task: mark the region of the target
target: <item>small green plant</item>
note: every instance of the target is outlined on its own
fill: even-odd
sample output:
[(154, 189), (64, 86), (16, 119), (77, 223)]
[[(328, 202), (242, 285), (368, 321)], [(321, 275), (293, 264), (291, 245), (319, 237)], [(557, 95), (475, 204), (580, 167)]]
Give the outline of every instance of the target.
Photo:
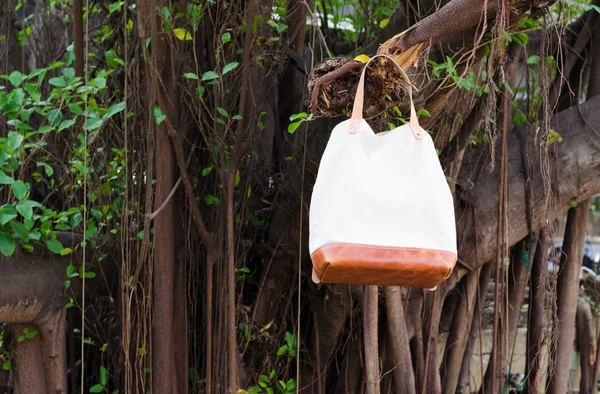
[(19, 336), (17, 340), (18, 343), (25, 342), (23, 341), (29, 340), (34, 338), (38, 335), (38, 331), (31, 331), (27, 328), (24, 328), (23, 331), (23, 335)]
[(279, 357), (283, 356), (287, 354), (289, 358), (290, 357), (295, 357), (296, 355), (296, 350), (297, 344), (295, 335), (289, 332), (286, 332), (285, 339), (286, 339), (286, 343), (279, 348), (277, 352), (277, 356)]
[[(100, 393), (109, 392), (106, 386), (107, 386), (108, 382), (108, 373), (107, 369), (103, 366), (100, 366), (99, 371), (99, 377), (100, 383), (97, 384), (91, 387), (89, 390), (90, 393)], [(119, 394), (119, 390), (116, 390), (111, 393), (114, 394)]]
[[(272, 369), (269, 375), (260, 374), (258, 385), (253, 386), (246, 391), (248, 393), (260, 393), (273, 394), (277, 391), (278, 393), (285, 394), (290, 394), (295, 392), (296, 387), (296, 383), (295, 379), (291, 379), (287, 381), (281, 380), (276, 380), (276, 371)], [(276, 385), (276, 389), (273, 388), (273, 385)], [(240, 392), (241, 390), (237, 391)]]
[(291, 123), (288, 126), (288, 133), (293, 134), (303, 122), (308, 122), (312, 120), (313, 119), (313, 115), (311, 114), (309, 115), (305, 112), (301, 112), (303, 113), (299, 113), (291, 115), (290, 118)]

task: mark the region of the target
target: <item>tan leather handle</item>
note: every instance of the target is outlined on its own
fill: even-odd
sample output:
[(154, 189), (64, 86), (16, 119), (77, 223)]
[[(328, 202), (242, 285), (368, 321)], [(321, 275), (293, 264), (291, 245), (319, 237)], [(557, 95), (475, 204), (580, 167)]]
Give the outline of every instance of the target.
[(365, 65), (362, 71), (357, 90), (353, 107), (349, 131), (353, 135), (357, 130), (363, 115), (362, 115), (364, 103), (364, 83), (366, 70), (370, 62), (379, 57), (384, 57), (390, 60), (400, 71), (403, 78), (407, 81), (411, 112), (410, 114), (409, 125), (414, 136), (419, 140), (423, 138), (423, 132), (418, 122), (417, 115), (412, 97), (412, 86), (409, 79), (404, 71), (392, 57), (381, 54), (379, 54), (372, 57)]

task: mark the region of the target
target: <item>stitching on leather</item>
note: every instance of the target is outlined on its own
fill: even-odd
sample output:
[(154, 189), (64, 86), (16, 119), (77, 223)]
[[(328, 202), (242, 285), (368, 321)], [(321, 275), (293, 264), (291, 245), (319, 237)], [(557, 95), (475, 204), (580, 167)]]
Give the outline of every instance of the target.
[(335, 242), (330, 242), (321, 246), (314, 251), (311, 255), (311, 257), (316, 254), (323, 249), (329, 246), (356, 246), (364, 248), (379, 249), (390, 249), (413, 250), (420, 250), (441, 252), (446, 253), (450, 253), (457, 256), (457, 253), (447, 250), (441, 249), (421, 248), (413, 247), (391, 246), (384, 246), (370, 245), (357, 243)]

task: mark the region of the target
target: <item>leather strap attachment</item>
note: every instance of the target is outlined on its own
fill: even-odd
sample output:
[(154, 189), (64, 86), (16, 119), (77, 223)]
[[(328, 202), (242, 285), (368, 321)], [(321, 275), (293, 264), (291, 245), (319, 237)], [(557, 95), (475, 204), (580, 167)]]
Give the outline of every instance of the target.
[(365, 65), (362, 71), (355, 98), (349, 129), (349, 133), (354, 134), (358, 129), (360, 122), (363, 118), (364, 92), (365, 74), (369, 64), (375, 59), (379, 57), (384, 57), (390, 60), (400, 72), (405, 81), (408, 83), (408, 89), (411, 114), (410, 112), (409, 125), (411, 130), (416, 139), (421, 140), (423, 137), (423, 131), (419, 124), (412, 96), (412, 86), (409, 79), (404, 71), (392, 57), (381, 54), (379, 54), (372, 57)]

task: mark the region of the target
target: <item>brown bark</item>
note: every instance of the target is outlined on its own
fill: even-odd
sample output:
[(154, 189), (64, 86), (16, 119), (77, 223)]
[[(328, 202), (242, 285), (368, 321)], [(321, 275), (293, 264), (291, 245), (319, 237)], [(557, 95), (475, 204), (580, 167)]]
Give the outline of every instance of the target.
[(423, 304), (423, 319), (424, 363), (423, 379), (419, 381), (419, 389), (421, 393), (426, 393), (433, 392), (438, 393), (442, 391), (442, 387), (441, 382), (437, 359), (437, 348), (439, 329), (442, 310), (446, 296), (450, 290), (455, 286), (458, 280), (457, 270), (444, 282), (433, 292), (427, 291), (425, 293)]
[(594, 380), (592, 358), (594, 350), (594, 343), (592, 335), (592, 322), (593, 318), (590, 306), (585, 300), (579, 298), (577, 302), (575, 329), (575, 335), (576, 347), (579, 353), (581, 375), (579, 385), (579, 394), (591, 394), (595, 392), (594, 388), (596, 385)]
[[(176, 181), (176, 161), (172, 142), (169, 137), (168, 128), (169, 123), (177, 128), (177, 88), (176, 75), (178, 67), (178, 56), (172, 46), (167, 42), (168, 36), (156, 33), (159, 25), (158, 14), (155, 10), (160, 3), (150, 0), (138, 2), (138, 25), (139, 35), (142, 42), (152, 36), (150, 51), (144, 54), (152, 58), (151, 63), (146, 60), (146, 84), (148, 100), (149, 133), (154, 131), (154, 155), (156, 159), (156, 188), (154, 197), (155, 205), (154, 209), (158, 210), (166, 200)], [(175, 333), (184, 334), (188, 328), (179, 326), (182, 322), (174, 320), (175, 254), (175, 235), (181, 233), (173, 199), (170, 199), (154, 219), (154, 230), (153, 245), (154, 249), (153, 286), (152, 356), (152, 391), (168, 394), (174, 392), (187, 392), (187, 379), (180, 381), (174, 378), (173, 367), (177, 363), (176, 369), (187, 369), (187, 355), (179, 354), (175, 358)], [(168, 121), (155, 126), (154, 117), (154, 105), (159, 105)]]
[(84, 37), (83, 24), (82, 0), (73, 0), (72, 20), (73, 26), (72, 32), (73, 42), (73, 50), (75, 57), (74, 63), (75, 75), (83, 78), (84, 74), (84, 46), (83, 39)]
[(546, 299), (546, 291), (545, 287), (548, 274), (548, 265), (547, 260), (548, 243), (544, 231), (541, 231), (532, 266), (530, 286), (528, 330), (527, 335), (527, 370), (526, 391), (531, 394), (542, 392), (541, 375), (541, 369), (542, 345), (544, 338), (544, 319)]
[[(600, 107), (600, 97), (593, 97), (577, 108), (571, 108), (552, 117), (550, 124), (563, 138), (563, 142), (554, 147), (556, 154), (552, 170), (560, 169), (560, 174), (555, 185), (556, 195), (555, 215), (558, 217), (571, 207), (571, 200), (578, 203), (600, 192), (600, 178), (594, 175), (600, 170), (600, 163), (594, 159), (600, 154), (600, 145), (596, 141), (594, 132), (586, 125), (600, 123), (600, 112), (593, 109)], [(489, 162), (481, 158), (482, 147), (469, 152), (465, 157), (458, 181), (456, 214), (459, 257), (470, 266), (481, 265), (495, 256), (496, 221), (498, 208), (496, 198), (498, 187), (498, 165), (491, 173), (485, 170)], [(507, 177), (510, 194), (507, 211), (509, 227), (508, 232), (508, 247), (514, 245), (529, 233), (526, 217), (525, 190), (522, 174), (521, 155), (516, 134), (512, 133), (508, 138), (508, 158)], [(545, 221), (555, 219), (546, 217), (543, 207), (544, 196), (538, 192), (532, 199), (533, 213), (532, 230), (537, 232)], [(529, 164), (533, 174), (531, 178), (533, 190), (543, 190), (543, 182), (539, 160), (539, 139)]]
[[(585, 240), (590, 200), (588, 199), (580, 203), (574, 208), (569, 209), (564, 239), (563, 253), (561, 260), (561, 268), (558, 276), (557, 289), (558, 341), (552, 359), (559, 365), (570, 359), (573, 348), (575, 322), (579, 283), (579, 276), (583, 258), (583, 248)], [(548, 390), (549, 394), (561, 394), (567, 392), (569, 379), (569, 368), (560, 367), (555, 369), (555, 374), (551, 376)]]
[[(591, 45), (592, 51), (592, 70), (597, 70), (600, 63), (600, 29), (596, 24), (595, 28), (595, 32), (593, 36)], [(595, 95), (600, 94), (600, 73), (596, 72), (591, 72), (588, 89), (588, 96), (590, 97)]]
[(366, 286), (364, 300), (364, 322), (365, 372), (366, 394), (380, 394), (379, 370), (378, 333), (378, 286)]
[(415, 378), (411, 358), (408, 333), (405, 320), (404, 307), (402, 304), (402, 297), (399, 287), (385, 287), (385, 294), (389, 341), (391, 345), (392, 363), (394, 381), (395, 393), (402, 394), (411, 394), (416, 393)]
[(363, 369), (364, 367), (361, 356), (363, 344), (360, 336), (354, 334), (350, 340), (338, 378), (338, 382), (336, 386), (335, 394), (344, 394), (353, 393), (360, 394), (364, 393), (364, 376)]
[(482, 327), (482, 321), (481, 317), (483, 312), (483, 308), (485, 304), (485, 299), (492, 272), (495, 264), (491, 263), (484, 264), (481, 270), (478, 287), (478, 291), (475, 302), (467, 346), (463, 355), (459, 381), (457, 385), (456, 393), (466, 393), (470, 380), (470, 365), (476, 341), (480, 334)]
[(57, 394), (67, 394), (67, 369), (66, 346), (66, 332), (67, 328), (66, 321), (66, 309), (61, 307), (54, 312), (40, 321), (39, 323), (39, 330), (43, 343), (43, 361), (46, 372), (48, 393)]
[(478, 286), (480, 269), (466, 275), (458, 286), (458, 290), (460, 298), (458, 307), (455, 312), (447, 342), (442, 372), (443, 393), (455, 393), (457, 389), (462, 364), (461, 362), (465, 353), (465, 349), (467, 345), (470, 328), (478, 291)]
[[(172, 367), (175, 362), (173, 318), (174, 308), (174, 273), (175, 257), (174, 238), (175, 230), (174, 217), (175, 211), (173, 202), (169, 201), (154, 221), (155, 232), (154, 236), (153, 309), (154, 320), (152, 325), (153, 347), (153, 387), (155, 391), (163, 393), (173, 393), (173, 381)], [(155, 209), (159, 208), (165, 200), (175, 183), (175, 162), (171, 143), (166, 128), (159, 125), (156, 131), (156, 157), (157, 165), (156, 180)]]
[[(595, 345), (596, 343), (595, 354), (595, 358), (593, 366), (593, 374), (591, 377), (591, 381), (592, 387), (597, 387), (597, 383), (599, 378), (600, 372), (600, 335), (596, 340)], [(597, 390), (593, 392), (597, 393)]]
[[(14, 382), (15, 394), (48, 394), (47, 385), (42, 353), (43, 351), (43, 342), (39, 334), (38, 327), (32, 324), (17, 324), (12, 327), (15, 340), (13, 353), (14, 361)], [(18, 342), (17, 339), (24, 334), (22, 330), (27, 329), (31, 332), (38, 332), (35, 337)]]
[[(497, 6), (497, 2), (493, 1), (483, 2), (479, 0), (452, 0), (436, 12), (420, 21), (399, 37), (395, 44), (396, 47), (403, 51), (419, 43), (424, 42), (429, 45), (436, 44), (444, 38), (451, 35), (465, 30), (495, 16)], [(482, 6), (487, 3), (487, 10)], [(453, 23), (446, 23), (451, 20)]]

